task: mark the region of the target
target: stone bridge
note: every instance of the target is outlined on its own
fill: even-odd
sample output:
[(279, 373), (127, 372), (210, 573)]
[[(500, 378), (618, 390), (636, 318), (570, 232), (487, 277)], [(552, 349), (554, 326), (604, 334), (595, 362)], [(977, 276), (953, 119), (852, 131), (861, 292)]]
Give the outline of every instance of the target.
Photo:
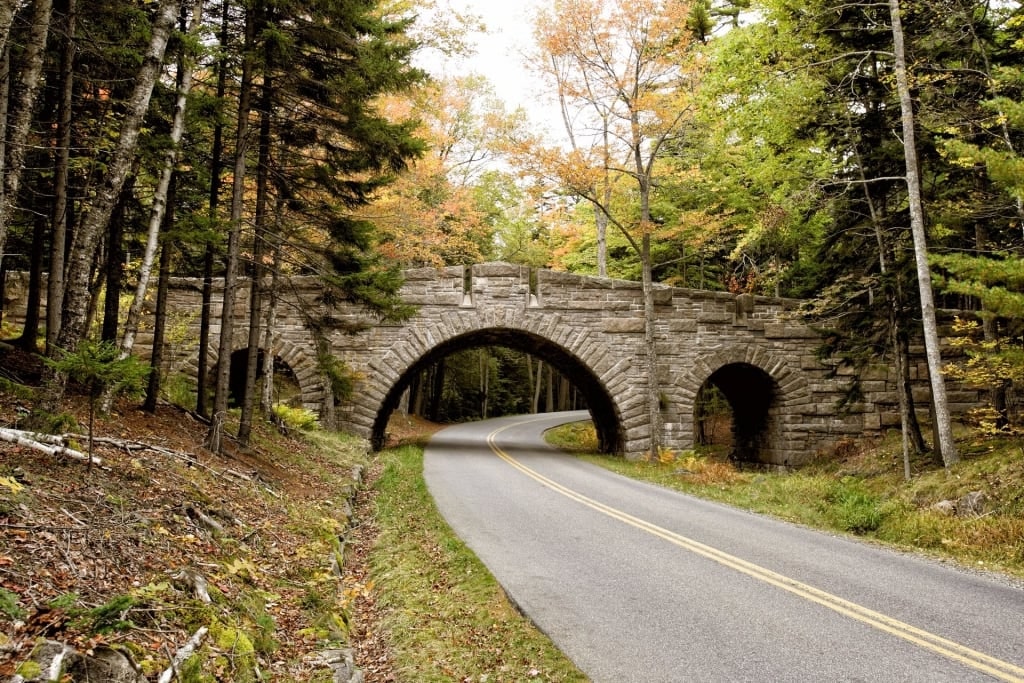
[[(273, 353), (294, 371), (306, 407), (319, 413), (325, 422), (382, 443), (388, 419), (416, 374), (451, 353), (471, 347), (498, 345), (530, 353), (557, 367), (585, 397), (603, 450), (637, 457), (647, 452), (650, 439), (642, 293), (640, 283), (539, 270), (502, 263), (406, 271), (402, 297), (419, 311), (404, 323), (381, 323), (356, 306), (325, 308), (316, 278), (292, 278), (281, 288)], [(798, 464), (840, 440), (898, 424), (893, 371), (882, 365), (861, 376), (862, 402), (840, 414), (836, 407), (852, 377), (820, 363), (815, 354), (821, 337), (792, 314), (797, 301), (657, 286), (655, 293), (657, 319), (656, 336), (664, 445), (681, 450), (694, 447), (697, 394), (707, 382), (719, 387), (733, 410), (733, 440), (739, 456), (774, 465)], [(177, 278), (171, 285), (169, 306), (173, 314), (167, 342), (175, 369), (195, 376), (200, 302), (200, 282)], [(331, 354), (348, 364), (358, 378), (351, 400), (335, 402), (320, 364), (309, 320), (330, 321), (321, 338)], [(236, 304), (240, 327), (247, 318), (247, 292), (242, 291)], [(976, 395), (959, 397), (951, 394), (954, 409), (974, 402)], [(914, 380), (927, 378), (923, 362), (911, 369)], [(924, 406), (928, 391), (923, 380), (915, 390)], [(246, 342), (241, 326), (233, 336), (239, 348)], [(214, 321), (219, 321), (220, 302), (214, 299)], [(215, 348), (207, 361), (211, 367), (217, 363)], [(148, 339), (139, 334), (140, 352)]]

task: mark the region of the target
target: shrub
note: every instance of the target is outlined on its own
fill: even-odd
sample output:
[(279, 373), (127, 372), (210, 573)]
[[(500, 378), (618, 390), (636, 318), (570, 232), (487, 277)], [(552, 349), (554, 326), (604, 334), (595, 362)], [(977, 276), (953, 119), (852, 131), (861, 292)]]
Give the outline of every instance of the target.
[(879, 499), (868, 491), (859, 480), (851, 477), (845, 477), (833, 485), (825, 496), (831, 507), (825, 510), (839, 529), (853, 533), (860, 534), (876, 531), (881, 525), (885, 518)]
[(305, 431), (315, 430), (319, 428), (318, 416), (312, 411), (302, 408), (293, 408), (279, 403), (272, 408), (274, 415), (286, 426), (291, 429), (297, 429)]

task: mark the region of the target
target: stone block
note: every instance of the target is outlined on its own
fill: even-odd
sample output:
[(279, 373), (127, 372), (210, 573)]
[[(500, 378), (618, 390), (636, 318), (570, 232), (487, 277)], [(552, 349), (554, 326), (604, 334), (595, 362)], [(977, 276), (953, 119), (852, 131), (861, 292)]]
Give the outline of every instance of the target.
[(645, 327), (645, 321), (643, 318), (623, 317), (618, 317), (614, 318), (606, 318), (601, 321), (600, 329), (604, 332), (614, 334), (628, 333), (643, 334)]

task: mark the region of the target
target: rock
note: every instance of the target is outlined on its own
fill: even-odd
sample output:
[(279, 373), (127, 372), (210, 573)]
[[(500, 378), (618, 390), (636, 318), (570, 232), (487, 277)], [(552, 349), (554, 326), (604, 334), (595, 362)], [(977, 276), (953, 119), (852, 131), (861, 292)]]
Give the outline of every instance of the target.
[(954, 516), (957, 512), (957, 502), (950, 500), (942, 500), (930, 506), (929, 509), (940, 513), (947, 516)]
[(55, 668), (71, 680), (78, 681), (103, 681), (107, 683), (148, 683), (146, 679), (127, 655), (119, 650), (101, 646), (96, 648), (93, 655), (85, 655), (62, 643), (46, 639), (37, 645), (32, 655), (32, 659), (39, 664), (40, 672), (36, 677), (25, 679), (26, 683), (50, 681), (51, 668)]
[(957, 517), (976, 517), (982, 515), (984, 512), (985, 494), (980, 491), (973, 491), (961, 497), (957, 503), (956, 510)]

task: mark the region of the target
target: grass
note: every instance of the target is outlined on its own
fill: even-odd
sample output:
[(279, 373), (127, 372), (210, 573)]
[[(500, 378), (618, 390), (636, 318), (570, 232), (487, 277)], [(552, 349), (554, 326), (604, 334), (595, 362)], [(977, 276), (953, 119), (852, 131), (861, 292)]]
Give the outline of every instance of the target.
[[(592, 424), (578, 423), (548, 431), (548, 442), (619, 474), (816, 528), (850, 534), (907, 550), (916, 551), (1024, 578), (1024, 453), (1018, 439), (960, 435), (961, 462), (947, 470), (925, 459), (915, 459), (913, 478), (905, 481), (897, 437), (866, 445), (846, 444), (833, 455), (787, 473), (743, 470), (714, 454), (697, 452), (663, 453), (659, 463), (631, 462), (619, 457), (597, 455)], [(948, 516), (931, 508), (938, 501), (954, 500), (974, 491), (982, 492), (986, 500), (983, 515), (966, 517)]]
[(586, 681), (586, 677), (512, 606), (499, 586), (486, 569), (446, 525), (435, 508), (422, 477), (422, 448), (408, 445), (379, 454), (384, 468), (376, 484), (376, 519), (380, 533), (370, 558), (371, 570), (384, 616), (384, 627), (389, 634), (399, 679), (426, 683), (433, 681)]

